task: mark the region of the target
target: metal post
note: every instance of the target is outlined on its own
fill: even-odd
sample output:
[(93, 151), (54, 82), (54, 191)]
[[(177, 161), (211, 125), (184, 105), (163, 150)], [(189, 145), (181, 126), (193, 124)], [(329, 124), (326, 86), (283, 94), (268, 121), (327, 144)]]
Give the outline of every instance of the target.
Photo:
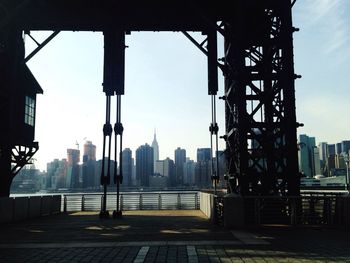
[(67, 197), (68, 196), (64, 195), (64, 205), (63, 203), (64, 207), (63, 209), (65, 214), (66, 212), (67, 214)]
[(177, 196), (177, 208), (180, 209), (181, 209), (181, 200), (180, 193), (178, 193)]
[(158, 196), (158, 210), (161, 210), (162, 206), (162, 200), (161, 193), (159, 193)]
[(139, 209), (142, 210), (142, 195), (140, 192), (139, 199)]
[[(349, 160), (347, 159), (345, 160), (346, 166), (346, 187), (345, 189), (348, 193), (349, 191)], [(343, 158), (348, 158), (347, 155)]]
[(85, 211), (85, 197), (86, 196), (82, 195), (81, 204), (81, 211)]

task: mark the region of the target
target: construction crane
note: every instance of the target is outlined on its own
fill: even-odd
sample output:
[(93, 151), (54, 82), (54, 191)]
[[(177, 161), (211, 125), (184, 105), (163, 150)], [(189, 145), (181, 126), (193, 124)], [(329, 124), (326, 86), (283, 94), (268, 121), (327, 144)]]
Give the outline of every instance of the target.
[[(79, 150), (79, 143), (77, 139), (75, 145), (76, 145), (78, 150)], [(83, 141), (86, 141), (87, 137), (85, 137), (84, 136)]]

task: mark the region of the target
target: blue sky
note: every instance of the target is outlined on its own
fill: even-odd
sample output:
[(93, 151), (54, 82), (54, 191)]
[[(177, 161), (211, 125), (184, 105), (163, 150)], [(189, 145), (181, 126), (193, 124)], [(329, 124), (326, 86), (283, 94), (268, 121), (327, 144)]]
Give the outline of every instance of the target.
[[(122, 120), (124, 127), (124, 146), (131, 148), (134, 152), (139, 145), (152, 142), (154, 130), (156, 128), (160, 151), (160, 158), (173, 157), (176, 147), (186, 148), (188, 157), (196, 159), (196, 148), (209, 147), (210, 141), (208, 128), (211, 120), (210, 112), (210, 98), (207, 94), (207, 74), (206, 57), (181, 33), (132, 32), (126, 39), (126, 76), (125, 95), (122, 99)], [(38, 95), (37, 102), (36, 138), (41, 148), (36, 155), (36, 165), (41, 169), (46, 169), (46, 163), (56, 158), (66, 158), (66, 148), (76, 148), (76, 140), (82, 150), (85, 139), (91, 140), (97, 147), (97, 158), (102, 157), (102, 128), (105, 117), (105, 97), (102, 91), (103, 41), (102, 34), (98, 32), (62, 32), (27, 63), (44, 90), (44, 95)], [(326, 141), (332, 143), (345, 139), (350, 139), (348, 118), (350, 101), (348, 76), (350, 72), (349, 20), (346, 15), (350, 10), (349, 0), (298, 0), (293, 10), (294, 26), (299, 27), (301, 31), (294, 34), (295, 71), (303, 77), (296, 81), (297, 120), (306, 125), (297, 132), (316, 136), (317, 141)], [(218, 104), (218, 122), (221, 136), (224, 132), (224, 103), (220, 100)], [(37, 38), (43, 40), (50, 32), (32, 32)], [(223, 95), (223, 77), (219, 71), (219, 95)], [(27, 52), (33, 49), (33, 42), (26, 36)], [(221, 139), (220, 148), (224, 149), (224, 143)], [(196, 38), (201, 38), (201, 34), (195, 34)], [(114, 116), (114, 105), (112, 109)]]

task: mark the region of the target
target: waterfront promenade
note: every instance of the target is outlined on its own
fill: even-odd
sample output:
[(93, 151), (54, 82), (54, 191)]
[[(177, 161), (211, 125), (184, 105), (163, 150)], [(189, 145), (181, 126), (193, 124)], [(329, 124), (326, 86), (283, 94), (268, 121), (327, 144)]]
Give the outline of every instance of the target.
[(154, 211), (126, 211), (122, 219), (99, 219), (97, 212), (80, 212), (43, 217), (22, 222), (5, 224), (0, 226), (0, 262), (133, 262), (137, 263), (144, 262), (350, 262), (350, 229), (342, 227), (322, 227), (310, 226), (296, 227), (277, 225), (270, 226), (248, 227), (241, 229), (228, 230), (210, 223), (200, 210), (168, 210)]

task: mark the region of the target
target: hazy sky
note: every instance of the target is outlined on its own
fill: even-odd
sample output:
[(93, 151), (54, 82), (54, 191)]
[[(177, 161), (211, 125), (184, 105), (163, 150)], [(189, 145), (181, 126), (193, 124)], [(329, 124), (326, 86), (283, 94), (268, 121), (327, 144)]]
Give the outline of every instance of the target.
[[(126, 73), (125, 94), (122, 98), (122, 122), (124, 126), (124, 146), (132, 149), (133, 154), (138, 146), (146, 143), (151, 144), (154, 132), (156, 128), (161, 160), (167, 157), (174, 158), (174, 150), (178, 147), (186, 148), (188, 157), (195, 159), (197, 148), (210, 146), (210, 136), (208, 128), (211, 120), (210, 98), (207, 94), (207, 59), (182, 33), (132, 32), (126, 39)], [(40, 149), (35, 156), (37, 166), (41, 169), (46, 169), (46, 163), (56, 158), (65, 158), (67, 148), (76, 148), (77, 141), (82, 149), (85, 140), (90, 140), (97, 145), (97, 159), (102, 157), (102, 129), (105, 117), (105, 96), (102, 91), (103, 61), (103, 38), (101, 32), (62, 32), (27, 63), (44, 90), (44, 94), (37, 97), (36, 139), (39, 143)], [(300, 32), (294, 34), (295, 73), (303, 75), (301, 79), (296, 80), (297, 120), (306, 125), (297, 132), (315, 136), (318, 142), (323, 141), (334, 143), (344, 139), (350, 139), (349, 106), (350, 100), (348, 78), (350, 71), (350, 22), (347, 16), (350, 10), (350, 2), (346, 0), (298, 0), (293, 10), (294, 26), (300, 28)], [(219, 135), (224, 135), (224, 102), (217, 101), (218, 113)], [(32, 32), (41, 41), (52, 32)], [(219, 71), (219, 96), (223, 95), (223, 77)], [(34, 48), (32, 40), (26, 36), (27, 53)], [(219, 147), (224, 148), (224, 143), (221, 139)], [(219, 39), (220, 53), (223, 41)], [(201, 39), (200, 33), (193, 35)], [(112, 125), (116, 121), (112, 115)], [(113, 103), (112, 110), (113, 116), (115, 111)]]

